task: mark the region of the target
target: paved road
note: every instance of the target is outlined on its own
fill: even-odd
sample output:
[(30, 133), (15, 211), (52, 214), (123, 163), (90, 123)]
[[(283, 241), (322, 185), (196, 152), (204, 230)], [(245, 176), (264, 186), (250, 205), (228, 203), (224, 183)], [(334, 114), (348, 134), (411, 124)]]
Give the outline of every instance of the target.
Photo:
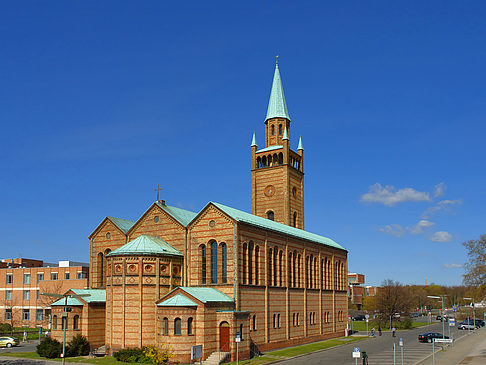
[[(403, 337), (404, 347), (404, 365), (409, 364), (415, 364), (432, 353), (432, 344), (418, 342), (418, 335), (427, 332), (442, 332), (442, 326), (440, 322), (416, 329), (405, 331), (397, 331), (397, 338), (393, 338), (389, 332), (383, 332), (382, 337), (371, 338), (358, 342), (327, 350), (280, 362), (279, 364), (286, 365), (310, 365), (319, 364), (348, 365), (353, 364), (352, 353), (354, 347), (359, 347), (361, 352), (366, 350), (368, 357), (369, 365), (393, 365), (393, 343), (396, 343), (396, 365), (401, 364), (400, 349), (398, 345), (399, 339)], [(455, 326), (451, 330), (451, 335), (455, 339), (461, 336), (465, 335), (464, 331), (458, 330)], [(448, 335), (448, 329), (446, 326), (446, 335)], [(358, 364), (362, 363), (360, 359)]]
[(22, 342), (17, 346), (9, 348), (4, 347), (0, 347), (0, 356), (4, 353), (26, 352), (31, 352), (36, 351), (36, 346), (39, 344), (38, 340), (30, 340), (26, 342)]

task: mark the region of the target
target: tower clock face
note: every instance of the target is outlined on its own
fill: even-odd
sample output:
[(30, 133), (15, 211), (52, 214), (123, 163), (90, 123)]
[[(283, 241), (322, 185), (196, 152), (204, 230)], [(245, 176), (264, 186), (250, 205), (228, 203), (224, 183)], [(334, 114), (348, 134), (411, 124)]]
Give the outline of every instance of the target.
[(275, 187), (273, 185), (269, 185), (265, 188), (264, 193), (267, 197), (270, 197), (274, 195), (275, 193)]

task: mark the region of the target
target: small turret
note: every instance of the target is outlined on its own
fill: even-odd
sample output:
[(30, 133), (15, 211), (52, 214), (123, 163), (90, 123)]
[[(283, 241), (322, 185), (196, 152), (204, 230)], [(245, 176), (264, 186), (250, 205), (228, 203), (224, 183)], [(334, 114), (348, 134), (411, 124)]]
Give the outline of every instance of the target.
[(256, 168), (256, 156), (257, 146), (256, 142), (255, 131), (253, 134), (251, 146), (252, 156), (252, 160), (251, 164), (253, 170), (254, 169)]

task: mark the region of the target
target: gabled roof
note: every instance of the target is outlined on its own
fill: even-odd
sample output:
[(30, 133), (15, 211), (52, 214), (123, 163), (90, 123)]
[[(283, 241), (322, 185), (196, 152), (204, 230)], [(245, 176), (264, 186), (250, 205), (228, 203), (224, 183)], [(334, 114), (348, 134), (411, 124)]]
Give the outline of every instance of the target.
[(276, 64), (272, 86), (267, 113), (266, 120), (272, 118), (281, 117), (290, 120), (288, 113), (282, 85), (281, 79), (279, 71), (278, 64)]
[(145, 235), (141, 235), (135, 239), (116, 249), (108, 254), (106, 256), (129, 255), (160, 255), (183, 256), (181, 252), (177, 250), (160, 238), (155, 236)]
[(157, 200), (156, 204), (180, 223), (184, 226), (187, 227), (187, 226), (197, 214), (197, 213), (180, 208), (167, 205)]
[[(160, 306), (168, 300), (172, 299), (173, 297), (166, 300), (162, 300), (175, 291), (181, 291), (181, 293), (176, 294), (174, 297), (179, 295), (184, 296), (184, 293), (186, 293), (202, 303), (217, 302), (234, 303), (234, 299), (220, 291), (214, 288), (208, 287), (182, 287), (182, 286), (174, 289), (168, 293), (163, 297), (161, 302), (156, 305)], [(194, 303), (190, 298), (186, 298), (191, 301)]]
[(121, 230), (126, 234), (129, 230), (135, 223), (134, 221), (119, 218), (111, 217), (106, 217), (111, 221)]
[(210, 202), (233, 219), (240, 222), (288, 235), (336, 248), (344, 250), (344, 248), (331, 239), (293, 227), (267, 219), (233, 208), (229, 207), (219, 203)]
[(182, 307), (189, 306), (197, 306), (197, 303), (196, 303), (182, 294), (176, 294), (176, 295), (158, 304), (158, 306), (184, 306)]
[[(68, 297), (67, 300), (67, 305), (69, 306), (84, 305), (83, 301), (87, 303), (106, 303), (106, 291), (101, 289), (71, 289), (67, 292), (72, 291), (76, 295), (84, 295), (89, 294), (80, 298), (76, 298)], [(50, 305), (53, 306), (65, 306), (65, 299), (61, 298)]]
[(281, 145), (272, 145), (274, 146), (270, 146), (256, 151), (256, 153), (265, 152), (273, 151), (274, 150), (281, 149), (284, 147)]

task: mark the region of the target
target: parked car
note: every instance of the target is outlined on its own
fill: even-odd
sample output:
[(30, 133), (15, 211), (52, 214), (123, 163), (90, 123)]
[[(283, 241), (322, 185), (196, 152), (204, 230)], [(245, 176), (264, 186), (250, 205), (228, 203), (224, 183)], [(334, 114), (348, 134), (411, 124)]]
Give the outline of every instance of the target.
[[(474, 322), (477, 328), (482, 327), (485, 325), (485, 321), (480, 319), (475, 319)], [(473, 324), (473, 319), (470, 318), (466, 318), (463, 322), (470, 324)]]
[(357, 315), (352, 318), (354, 322), (355, 321), (363, 321), (365, 320), (365, 316), (363, 315)]
[(3, 336), (5, 337), (0, 337), (0, 347), (7, 347), (9, 348), (13, 346), (17, 346), (19, 344), (19, 340), (20, 339), (11, 337)]
[(465, 320), (467, 321), (460, 322), (458, 326), (458, 329), (463, 330), (473, 330), (480, 327), (478, 325), (473, 325), (473, 321), (469, 321)]
[(431, 343), (432, 342), (434, 338), (443, 338), (447, 339), (449, 338), (448, 336), (444, 336), (440, 333), (436, 333), (428, 332), (430, 333), (425, 333), (418, 336), (419, 343), (420, 342), (427, 342)]

